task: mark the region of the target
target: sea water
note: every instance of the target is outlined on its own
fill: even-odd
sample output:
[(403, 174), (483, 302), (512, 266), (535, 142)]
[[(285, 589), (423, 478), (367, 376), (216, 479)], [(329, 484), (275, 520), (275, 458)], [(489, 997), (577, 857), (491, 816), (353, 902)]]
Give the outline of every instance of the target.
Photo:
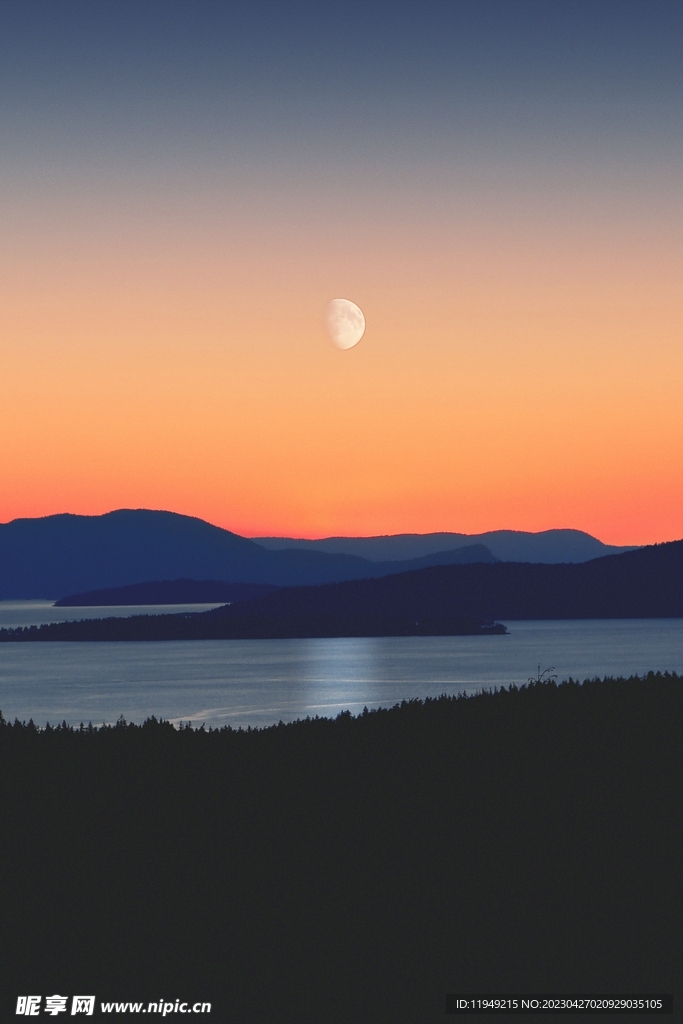
[[(120, 716), (139, 723), (149, 716), (216, 727), (260, 726), (312, 716), (334, 716), (347, 709), (353, 713), (405, 700), (524, 684), (540, 670), (551, 669), (560, 680), (570, 677), (581, 680), (597, 676), (642, 674), (650, 670), (683, 672), (683, 619), (629, 620), (508, 621), (508, 636), (134, 642), (53, 642), (0, 644), (0, 708), (7, 719), (34, 720), (37, 724), (114, 722)], [(97, 609), (98, 615), (110, 614), (113, 609)], [(75, 609), (54, 610), (72, 614)]]

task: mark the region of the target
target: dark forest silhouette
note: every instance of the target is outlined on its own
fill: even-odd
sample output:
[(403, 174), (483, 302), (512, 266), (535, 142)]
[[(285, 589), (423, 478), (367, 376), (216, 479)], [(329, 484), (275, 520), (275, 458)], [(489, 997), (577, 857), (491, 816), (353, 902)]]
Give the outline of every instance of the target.
[(448, 991), (674, 992), (680, 975), (680, 873), (683, 678), (658, 675), (567, 684), (544, 683), (473, 697), (408, 702), (389, 710), (305, 721), (254, 731), (176, 729), (153, 719), (139, 727), (121, 722), (101, 730), (0, 723), (4, 970), (16, 992), (96, 992), (101, 999), (192, 998), (212, 1000), (218, 1021), (441, 1021)]

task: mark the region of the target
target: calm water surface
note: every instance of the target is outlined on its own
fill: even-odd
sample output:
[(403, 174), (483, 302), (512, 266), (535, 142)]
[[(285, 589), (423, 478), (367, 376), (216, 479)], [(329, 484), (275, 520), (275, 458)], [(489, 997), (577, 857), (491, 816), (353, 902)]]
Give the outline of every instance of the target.
[(466, 637), (167, 642), (0, 644), (0, 706), (6, 718), (33, 719), (37, 722), (114, 722), (120, 715), (138, 723), (150, 715), (211, 726), (260, 726), (310, 715), (333, 716), (346, 708), (357, 714), (364, 707), (391, 706), (399, 700), (523, 683), (538, 669), (553, 666), (560, 679), (646, 672), (651, 669), (683, 672), (683, 620), (595, 620), (540, 622), (510, 622), (508, 636)]

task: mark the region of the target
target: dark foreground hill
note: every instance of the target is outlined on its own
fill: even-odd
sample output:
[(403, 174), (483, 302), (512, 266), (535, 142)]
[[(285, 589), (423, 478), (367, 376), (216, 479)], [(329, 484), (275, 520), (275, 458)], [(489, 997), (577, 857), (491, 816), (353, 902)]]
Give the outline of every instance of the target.
[(196, 615), (150, 616), (51, 624), (38, 627), (0, 631), (0, 641), (67, 640), (132, 640), (427, 635), (459, 635), (506, 631), (497, 620), (540, 619), (683, 617), (683, 540), (571, 565), (509, 563), (438, 566), (371, 580), (356, 580), (324, 586), (282, 589), (256, 599)]
[(312, 550), (269, 551), (255, 542), (193, 517), (162, 511), (121, 509), (101, 516), (56, 515), (38, 519), (21, 519), (0, 525), (0, 598), (54, 598), (157, 580), (178, 579), (240, 581), (284, 586), (326, 583), (339, 580), (375, 577), (426, 565), (496, 560), (484, 545), (456, 545), (457, 549), (429, 554), (402, 564), (391, 561), (382, 564), (349, 554), (333, 554)]
[(92, 993), (100, 1000), (211, 1001), (211, 1020), (414, 1024), (443, 1021), (446, 993), (672, 993), (680, 1001), (683, 678), (653, 675), (644, 678), (543, 685), (471, 698), (408, 703), (394, 709), (246, 732), (177, 730), (156, 721), (91, 731), (0, 724), (0, 869), (7, 888), (0, 923), (3, 954), (3, 1020), (14, 1020), (17, 994)]

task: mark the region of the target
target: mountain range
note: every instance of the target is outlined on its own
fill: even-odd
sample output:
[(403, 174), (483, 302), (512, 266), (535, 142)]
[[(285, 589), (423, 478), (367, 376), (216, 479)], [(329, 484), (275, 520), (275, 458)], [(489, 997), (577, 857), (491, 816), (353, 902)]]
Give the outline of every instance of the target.
[(334, 537), (317, 540), (267, 537), (254, 538), (258, 544), (275, 551), (291, 548), (297, 548), (328, 553), (353, 555), (375, 561), (400, 561), (433, 555), (466, 545), (484, 544), (496, 560), (505, 561), (547, 563), (581, 563), (604, 555), (621, 553), (634, 548), (608, 545), (581, 531), (569, 529), (554, 529), (536, 533), (502, 530), (473, 535), (454, 533), (404, 534), (354, 538)]
[(577, 562), (625, 550), (609, 546), (577, 530), (552, 530), (537, 534), (502, 531), (474, 536), (455, 534), (404, 535), (369, 538), (334, 538), (318, 541), (272, 538), (249, 539), (196, 518), (165, 511), (123, 509), (97, 516), (62, 514), (32, 519), (17, 519), (0, 526), (0, 599), (56, 598), (153, 581), (204, 580), (267, 584), (278, 586), (311, 585), (382, 576), (435, 565), (487, 563), (511, 559), (544, 562)]
[(495, 620), (540, 619), (683, 617), (683, 540), (575, 564), (510, 563), (439, 565), (374, 579), (352, 580), (334, 584), (288, 588), (202, 613), (142, 616), (57, 623), (0, 631), (0, 641), (242, 639), (307, 637), (457, 635), (507, 631)]

